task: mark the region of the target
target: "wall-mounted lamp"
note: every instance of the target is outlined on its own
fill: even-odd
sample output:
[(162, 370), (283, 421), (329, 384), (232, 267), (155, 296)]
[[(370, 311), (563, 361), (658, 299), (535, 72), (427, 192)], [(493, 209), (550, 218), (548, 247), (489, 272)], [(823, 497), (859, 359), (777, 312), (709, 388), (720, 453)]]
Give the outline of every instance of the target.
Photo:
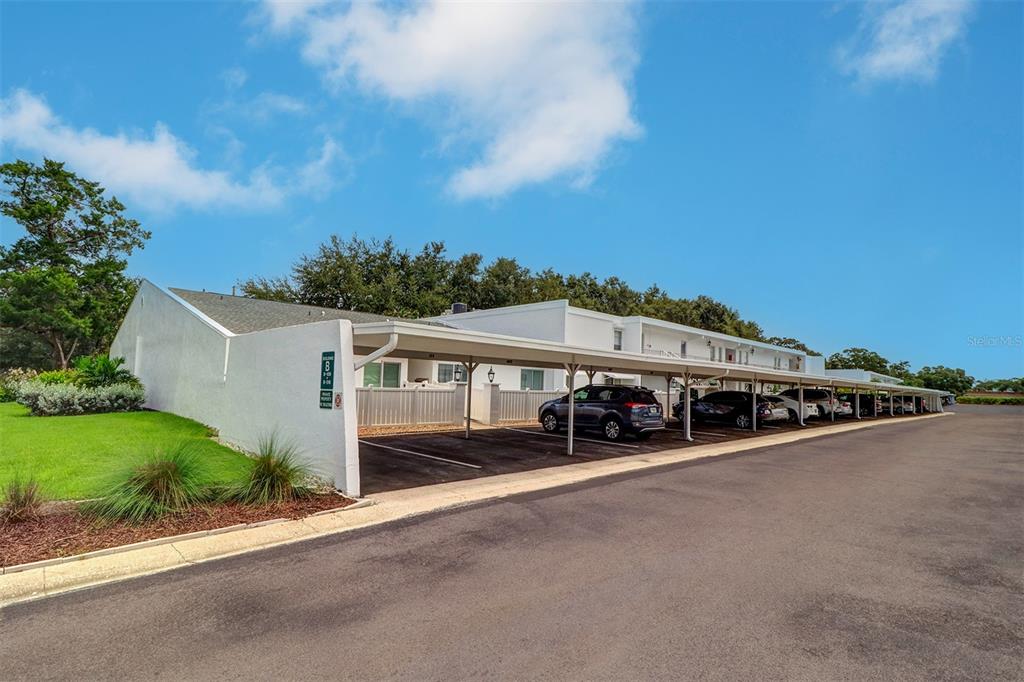
[(487, 373), (487, 376), (490, 383), (493, 383), (495, 375), (495, 372), (493, 367), (491, 367)]
[(454, 369), (453, 377), (455, 382), (462, 382), (462, 367), (457, 365)]

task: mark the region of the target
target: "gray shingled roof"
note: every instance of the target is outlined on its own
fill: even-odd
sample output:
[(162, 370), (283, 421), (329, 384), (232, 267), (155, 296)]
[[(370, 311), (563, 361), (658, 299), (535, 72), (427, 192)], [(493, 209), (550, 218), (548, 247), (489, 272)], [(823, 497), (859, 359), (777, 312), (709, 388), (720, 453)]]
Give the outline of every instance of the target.
[(448, 326), (438, 323), (419, 320), (409, 320), (370, 313), (254, 299), (217, 293), (174, 288), (169, 288), (172, 292), (233, 333), (241, 334), (275, 328), (319, 322), (326, 320), (347, 319), (355, 324), (385, 321), (405, 321), (438, 326)]

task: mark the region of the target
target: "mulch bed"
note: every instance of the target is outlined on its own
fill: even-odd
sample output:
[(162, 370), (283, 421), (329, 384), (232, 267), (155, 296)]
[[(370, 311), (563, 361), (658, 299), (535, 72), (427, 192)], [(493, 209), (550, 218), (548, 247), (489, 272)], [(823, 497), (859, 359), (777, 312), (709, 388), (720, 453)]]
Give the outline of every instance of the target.
[(343, 508), (356, 501), (336, 494), (318, 494), (300, 500), (264, 506), (249, 506), (233, 503), (202, 506), (137, 526), (121, 523), (103, 525), (73, 510), (42, 515), (32, 520), (14, 523), (0, 523), (0, 566), (6, 567), (47, 559), (69, 556), (164, 537), (280, 518), (301, 518), (320, 511)]

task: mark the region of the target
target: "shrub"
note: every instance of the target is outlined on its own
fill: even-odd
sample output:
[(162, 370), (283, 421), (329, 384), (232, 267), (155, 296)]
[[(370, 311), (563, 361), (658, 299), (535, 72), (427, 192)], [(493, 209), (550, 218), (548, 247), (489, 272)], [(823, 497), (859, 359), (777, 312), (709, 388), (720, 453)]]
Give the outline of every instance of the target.
[(90, 388), (69, 384), (46, 384), (36, 381), (28, 381), (20, 384), (17, 390), (18, 394), (17, 401), (30, 409), (34, 416), (53, 416), (122, 411), (133, 411), (141, 409), (145, 399), (144, 389), (139, 385), (119, 384), (95, 388)]
[(72, 384), (76, 383), (78, 376), (78, 372), (73, 369), (63, 369), (61, 370), (53, 370), (40, 373), (33, 379), (45, 385), (51, 385)]
[(1024, 397), (1018, 396), (973, 396), (965, 395), (956, 397), (956, 402), (960, 404), (1004, 405), (1024, 405)]
[(4, 489), (4, 497), (3, 502), (0, 506), (0, 521), (7, 522), (16, 522), (28, 520), (36, 516), (43, 502), (43, 498), (39, 486), (33, 478), (23, 482), (17, 478), (8, 482)]
[(17, 400), (19, 385), (23, 382), (33, 379), (39, 374), (35, 369), (16, 368), (12, 368), (0, 372), (0, 402), (9, 402)]
[(81, 508), (84, 513), (106, 522), (121, 521), (136, 524), (155, 519), (169, 513), (184, 511), (207, 498), (203, 483), (207, 477), (198, 458), (187, 445), (180, 445), (166, 454), (153, 457), (128, 468), (117, 475), (108, 493), (101, 498), (84, 504)]
[(298, 460), (298, 448), (292, 443), (285, 442), (275, 433), (259, 440), (257, 453), (251, 460), (248, 472), (243, 480), (229, 488), (227, 497), (244, 503), (261, 505), (292, 500), (310, 494), (306, 482), (311, 476), (309, 469)]
[(102, 387), (120, 384), (141, 385), (138, 379), (130, 372), (122, 367), (125, 361), (123, 357), (111, 358), (104, 355), (79, 357), (76, 363), (76, 383), (88, 387)]

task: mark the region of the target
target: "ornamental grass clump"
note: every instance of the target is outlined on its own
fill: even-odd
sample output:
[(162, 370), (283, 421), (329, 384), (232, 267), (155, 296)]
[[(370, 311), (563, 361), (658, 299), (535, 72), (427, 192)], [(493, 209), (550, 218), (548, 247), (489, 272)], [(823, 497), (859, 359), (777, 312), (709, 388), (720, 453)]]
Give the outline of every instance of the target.
[(182, 445), (165, 454), (153, 457), (128, 468), (120, 474), (108, 493), (101, 498), (83, 505), (82, 512), (106, 522), (122, 521), (132, 524), (139, 524), (162, 517), (167, 514), (184, 511), (206, 500), (208, 495), (204, 484), (208, 478), (200, 460), (188, 446)]
[(262, 505), (288, 501), (307, 496), (311, 492), (306, 484), (311, 477), (309, 469), (299, 461), (298, 448), (292, 443), (284, 441), (276, 434), (272, 434), (259, 440), (257, 454), (251, 459), (248, 472), (242, 480), (228, 490), (226, 498), (246, 504)]
[(0, 522), (11, 523), (30, 520), (36, 517), (44, 501), (40, 488), (36, 481), (30, 478), (26, 482), (16, 478), (8, 482), (4, 487), (4, 495), (3, 500), (0, 504)]

